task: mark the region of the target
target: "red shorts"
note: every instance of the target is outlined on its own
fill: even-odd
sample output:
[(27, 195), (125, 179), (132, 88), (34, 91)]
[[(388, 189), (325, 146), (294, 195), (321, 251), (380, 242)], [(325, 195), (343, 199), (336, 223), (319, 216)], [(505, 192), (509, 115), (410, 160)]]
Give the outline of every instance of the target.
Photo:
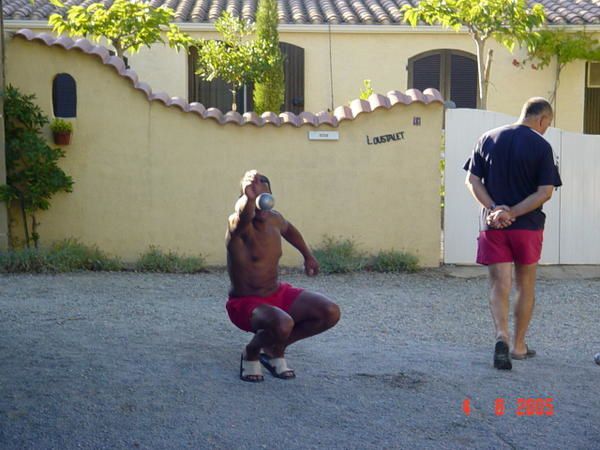
[(477, 261), (478, 264), (487, 265), (510, 262), (514, 262), (518, 264), (527, 265), (537, 263), (541, 256), (543, 237), (543, 230), (526, 230), (517, 229), (513, 230), (489, 230), (480, 232), (478, 240)]
[(249, 296), (241, 297), (232, 297), (230, 296), (226, 304), (226, 308), (230, 319), (234, 325), (245, 331), (252, 332), (251, 321), (252, 314), (254, 309), (259, 306), (265, 304), (277, 307), (288, 313), (295, 299), (303, 292), (303, 289), (296, 288), (287, 283), (280, 283), (278, 290), (268, 297)]

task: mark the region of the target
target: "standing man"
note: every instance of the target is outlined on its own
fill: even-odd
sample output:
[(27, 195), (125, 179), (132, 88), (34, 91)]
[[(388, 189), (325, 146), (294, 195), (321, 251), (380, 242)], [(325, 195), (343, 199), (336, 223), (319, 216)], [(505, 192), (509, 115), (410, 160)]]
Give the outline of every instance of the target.
[[(494, 367), (501, 370), (510, 370), (512, 366), (511, 358), (520, 360), (532, 357), (537, 353), (528, 347), (525, 341), (526, 334), (532, 315), (535, 299), (536, 267), (541, 255), (545, 215), (542, 211), (542, 205), (550, 199), (554, 188), (562, 185), (550, 144), (542, 137), (553, 120), (552, 106), (543, 98), (536, 97), (530, 99), (524, 104), (519, 121), (515, 124), (494, 129), (484, 134), (479, 140), (464, 168), (468, 173), (465, 184), (482, 207), (477, 255), (477, 263), (488, 266), (491, 289), (490, 307), (496, 333), (496, 342), (494, 354)], [(512, 285), (512, 268), (514, 263), (514, 268), (517, 297), (514, 309), (515, 325), (512, 352), (509, 352), (508, 318), (509, 314), (509, 297)]]
[(282, 252), (281, 237), (285, 239), (303, 255), (306, 275), (313, 276), (318, 273), (319, 266), (298, 230), (280, 214), (273, 210), (261, 210), (256, 208), (256, 198), (263, 193), (271, 193), (270, 180), (255, 170), (247, 171), (241, 182), (241, 195), (235, 206), (235, 212), (230, 216), (226, 238), (227, 257), (231, 288), (226, 308), (231, 321), (239, 328), (255, 334), (242, 353), (240, 365), (240, 377), (243, 381), (260, 382), (264, 380), (261, 369), (261, 363), (275, 378), (290, 379), (295, 377), (294, 371), (288, 367), (284, 357), (285, 349), (294, 342), (320, 333), (334, 326), (340, 318), (340, 308), (325, 296), (294, 287), (278, 281), (278, 265)]

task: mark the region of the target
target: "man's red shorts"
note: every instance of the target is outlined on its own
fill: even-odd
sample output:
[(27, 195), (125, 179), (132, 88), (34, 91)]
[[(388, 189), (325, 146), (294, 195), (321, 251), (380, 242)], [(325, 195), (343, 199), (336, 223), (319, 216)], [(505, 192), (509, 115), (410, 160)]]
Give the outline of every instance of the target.
[(510, 262), (525, 265), (533, 264), (538, 262), (541, 256), (543, 237), (543, 230), (526, 230), (517, 229), (513, 230), (489, 230), (480, 232), (478, 239), (477, 264), (487, 265)]
[(295, 287), (287, 283), (280, 283), (278, 290), (270, 296), (266, 297), (251, 296), (241, 297), (230, 297), (226, 304), (226, 308), (230, 319), (234, 325), (245, 331), (252, 332), (251, 321), (252, 313), (255, 308), (261, 305), (265, 304), (277, 307), (288, 313), (293, 303), (303, 290)]

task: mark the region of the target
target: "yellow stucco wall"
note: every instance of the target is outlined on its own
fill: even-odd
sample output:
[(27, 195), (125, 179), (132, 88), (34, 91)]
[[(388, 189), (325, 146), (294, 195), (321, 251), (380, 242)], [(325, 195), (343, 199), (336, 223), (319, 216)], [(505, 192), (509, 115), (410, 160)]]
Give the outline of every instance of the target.
[[(7, 80), (25, 92), (36, 94), (38, 103), (50, 116), (52, 112), (51, 83), (56, 73), (69, 72), (77, 82), (78, 116), (74, 121), (74, 134), (62, 166), (75, 180), (74, 193), (56, 195), (50, 211), (38, 215), (43, 243), (73, 237), (131, 261), (152, 244), (186, 254), (203, 253), (210, 264), (225, 264), (224, 239), (226, 221), (238, 196), (239, 180), (246, 169), (257, 168), (271, 177), (278, 210), (301, 230), (310, 245), (318, 244), (324, 234), (355, 239), (363, 250), (375, 252), (381, 249), (405, 250), (418, 255), (424, 267), (439, 264), (440, 248), (439, 164), (442, 107), (440, 103), (402, 105), (361, 114), (354, 121), (343, 121), (337, 129), (341, 138), (335, 142), (309, 141), (307, 135), (314, 127), (221, 125), (156, 101), (151, 102), (126, 79), (119, 76), (113, 68), (82, 52), (17, 38), (7, 42)], [(405, 132), (405, 140), (368, 146), (366, 138), (400, 131)], [(283, 264), (298, 264), (301, 258), (288, 246), (284, 251)], [(422, 117), (422, 126), (413, 126), (414, 116)]]
[[(475, 54), (475, 46), (469, 34), (447, 31), (428, 32), (411, 30), (379, 32), (360, 32), (360, 27), (353, 27), (353, 32), (344, 32), (342, 27), (334, 27), (331, 36), (333, 80), (333, 106), (338, 106), (358, 97), (365, 79), (370, 79), (376, 92), (383, 93), (396, 89), (406, 90), (408, 78), (407, 67), (408, 59), (423, 52), (438, 49), (455, 49)], [(511, 54), (507, 49), (490, 39), (487, 47), (494, 49), (494, 54), (488, 100), (488, 110), (517, 115), (526, 99), (533, 96), (549, 97), (554, 84), (554, 64), (543, 70), (515, 68), (512, 63), (513, 59), (523, 60), (526, 55), (525, 51), (517, 49)], [(296, 31), (280, 31), (280, 40), (305, 48), (305, 110), (316, 112), (332, 108), (329, 51), (329, 34), (325, 32), (307, 32), (304, 26)], [(188, 62), (186, 53), (178, 53), (160, 44), (130, 57), (130, 63), (141, 79), (149, 83), (155, 91), (165, 91), (170, 95), (188, 99)], [(577, 61), (568, 65), (563, 71), (557, 98), (557, 110), (555, 126), (573, 132), (583, 132), (583, 111), (585, 87), (585, 62)], [(217, 34), (212, 31), (187, 31), (195, 37), (216, 38)], [(600, 38), (600, 33), (594, 33), (595, 38)], [(377, 30), (387, 27), (370, 27)]]

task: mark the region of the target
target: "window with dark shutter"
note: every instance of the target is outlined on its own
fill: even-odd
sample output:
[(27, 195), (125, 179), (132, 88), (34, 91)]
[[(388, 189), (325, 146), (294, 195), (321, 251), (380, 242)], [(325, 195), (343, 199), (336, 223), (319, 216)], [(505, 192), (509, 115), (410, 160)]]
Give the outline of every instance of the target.
[[(600, 63), (596, 63), (588, 62), (586, 69), (586, 81), (584, 107), (584, 134), (595, 134), (600, 135)], [(595, 73), (593, 69), (598, 70)]]
[(422, 91), (428, 88), (434, 88), (440, 91), (440, 78), (441, 56), (440, 54), (432, 54), (434, 55), (427, 56), (417, 59), (413, 62), (412, 81), (410, 88), (418, 89)]
[(55, 117), (66, 118), (75, 118), (76, 116), (77, 102), (76, 83), (73, 77), (66, 73), (61, 73), (56, 75), (53, 81), (52, 97), (53, 105), (53, 112)]
[(477, 108), (477, 64), (475, 55), (456, 50), (434, 50), (417, 55), (409, 59), (408, 68), (408, 88), (415, 88), (422, 91), (428, 88), (438, 89), (445, 100), (450, 100), (455, 103), (458, 108)]
[(284, 71), (285, 87), (284, 106), (283, 111), (288, 111), (297, 114), (304, 111), (304, 49), (289, 43), (280, 43), (280, 48), (284, 58)]
[(457, 108), (477, 108), (477, 63), (475, 59), (456, 54), (450, 54), (451, 63), (450, 74), (450, 98), (455, 104)]
[[(231, 86), (221, 80), (205, 81), (195, 74), (197, 59), (198, 58), (196, 49), (192, 47), (188, 57), (188, 98), (190, 102), (201, 102), (206, 108), (213, 107), (219, 108), (222, 112), (231, 110), (232, 101)], [(304, 49), (288, 43), (280, 43), (280, 48), (283, 54), (284, 63), (285, 94), (283, 111), (290, 111), (297, 114), (304, 111)], [(253, 110), (253, 84), (242, 87), (237, 94), (237, 111), (242, 113)]]

